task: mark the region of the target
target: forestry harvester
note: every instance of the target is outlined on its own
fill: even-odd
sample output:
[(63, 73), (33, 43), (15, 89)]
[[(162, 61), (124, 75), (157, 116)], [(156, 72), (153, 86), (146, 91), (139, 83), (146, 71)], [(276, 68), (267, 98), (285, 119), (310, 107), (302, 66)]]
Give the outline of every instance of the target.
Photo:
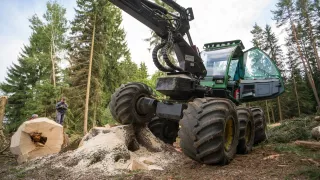
[[(166, 76), (158, 78), (156, 85), (156, 90), (168, 98), (161, 100), (157, 99), (152, 89), (145, 84), (138, 82), (133, 82), (123, 85), (114, 92), (109, 106), (113, 117), (121, 124), (147, 125), (154, 135), (165, 142), (172, 144), (179, 135), (181, 149), (185, 155), (199, 162), (206, 164), (227, 164), (232, 160), (236, 153), (249, 153), (253, 145), (266, 140), (266, 123), (262, 109), (258, 107), (247, 108), (239, 105), (246, 102), (269, 99), (277, 97), (284, 92), (284, 85), (278, 69), (266, 53), (257, 48), (246, 50), (240, 40), (209, 43), (205, 44), (201, 53), (193, 43), (189, 31), (190, 27), (189, 22), (194, 19), (192, 8), (185, 9), (172, 0), (161, 0), (176, 12), (172, 13), (165, 8), (147, 0), (109, 0), (115, 5), (154, 31), (162, 40), (153, 50), (152, 55), (153, 62), (158, 69), (167, 73)], [(175, 52), (178, 62), (178, 66), (170, 60), (168, 55), (172, 48)], [(160, 63), (159, 59), (161, 55), (164, 63)], [(184, 39), (185, 35), (188, 42)]]

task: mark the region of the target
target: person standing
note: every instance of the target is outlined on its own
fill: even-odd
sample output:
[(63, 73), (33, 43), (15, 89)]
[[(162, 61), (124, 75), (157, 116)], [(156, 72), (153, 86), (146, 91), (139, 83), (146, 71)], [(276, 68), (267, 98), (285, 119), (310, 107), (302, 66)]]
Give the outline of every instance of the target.
[(60, 99), (62, 100), (56, 104), (57, 115), (56, 119), (57, 123), (61, 124), (62, 125), (63, 125), (65, 114), (68, 108), (68, 106), (66, 102), (66, 100), (64, 97)]

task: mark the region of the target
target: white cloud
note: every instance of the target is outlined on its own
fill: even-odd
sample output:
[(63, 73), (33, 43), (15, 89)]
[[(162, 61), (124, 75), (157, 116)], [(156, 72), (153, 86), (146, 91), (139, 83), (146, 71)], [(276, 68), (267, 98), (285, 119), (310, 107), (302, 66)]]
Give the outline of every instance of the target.
[[(251, 47), (251, 36), (250, 31), (256, 21), (263, 27), (266, 23), (271, 23), (271, 14), (270, 9), (274, 8), (275, 0), (243, 0), (240, 2), (236, 0), (215, 1), (209, 0), (193, 1), (195, 0), (178, 0), (178, 3), (185, 7), (192, 7), (195, 15), (195, 20), (191, 22), (191, 33), (194, 42), (201, 50), (204, 43), (219, 41), (224, 41), (238, 39), (242, 40), (247, 49)], [(16, 7), (14, 3), (10, 4), (9, 0), (7, 0), (8, 7), (1, 7), (0, 10), (7, 9), (9, 16), (6, 24), (0, 24), (8, 27), (6, 31), (0, 31), (0, 41), (2, 45), (0, 49), (0, 82), (4, 80), (5, 73), (6, 69), (11, 63), (16, 61), (18, 54), (24, 43), (26, 43), (31, 32), (29, 26), (27, 18), (35, 13), (42, 15), (45, 10), (45, 1), (34, 1), (32, 6), (28, 6), (30, 9), (21, 9), (21, 6)], [(127, 42), (132, 55), (132, 60), (137, 63), (144, 62), (147, 64), (150, 75), (156, 70), (151, 57), (151, 53), (147, 50), (149, 43), (142, 40), (150, 36), (150, 30), (141, 23), (123, 12), (123, 26), (127, 34)], [(59, 0), (58, 2), (67, 8), (67, 17), (70, 21), (74, 15), (75, 1), (71, 0)], [(10, 30), (15, 32), (8, 38), (6, 32)]]

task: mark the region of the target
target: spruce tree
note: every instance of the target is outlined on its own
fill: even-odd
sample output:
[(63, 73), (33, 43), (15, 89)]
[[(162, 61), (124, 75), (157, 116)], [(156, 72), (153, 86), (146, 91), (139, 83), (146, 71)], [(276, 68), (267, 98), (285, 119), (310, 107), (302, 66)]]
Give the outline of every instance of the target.
[[(267, 52), (278, 68), (280, 70), (282, 77), (284, 77), (283, 65), (282, 61), (283, 57), (282, 50), (279, 45), (278, 42), (278, 40), (274, 32), (272, 32), (271, 26), (267, 25), (266, 25), (265, 29), (263, 34), (264, 34), (262, 45), (262, 49), (266, 52)], [(284, 120), (283, 119), (282, 117), (282, 113), (281, 106), (280, 97), (277, 97), (278, 112), (280, 121)]]
[[(32, 33), (29, 39), (31, 45), (27, 46), (24, 46), (22, 52), (19, 57), (18, 63), (13, 65), (8, 71), (6, 82), (2, 83), (0, 89), (4, 92), (9, 95), (9, 103), (7, 113), (7, 115), (14, 128), (18, 126), (33, 114), (37, 114), (44, 117), (54, 118), (55, 108), (55, 102), (57, 95), (57, 89), (55, 89), (52, 83), (52, 65), (50, 55), (50, 49), (51, 45), (50, 40), (53, 36), (56, 40), (56, 47), (59, 47), (59, 42), (62, 42), (65, 31), (66, 33), (65, 23), (66, 21), (64, 17), (65, 10), (55, 2), (51, 3), (47, 3), (47, 11), (43, 22), (37, 15), (33, 15), (29, 20), (31, 24), (30, 26)], [(45, 18), (50, 15), (55, 17), (59, 13), (60, 20), (53, 23)], [(48, 26), (52, 30), (52, 26), (61, 33), (53, 35), (50, 35)], [(60, 49), (56, 48), (57, 53)], [(53, 6), (55, 10), (51, 10)]]
[[(91, 48), (93, 46), (91, 80), (89, 88), (88, 119), (88, 124), (90, 129), (91, 124), (96, 124), (101, 125), (103, 121), (106, 109), (111, 95), (121, 82), (122, 73), (127, 73), (120, 70), (119, 65), (120, 60), (127, 61), (130, 56), (125, 40), (125, 35), (124, 30), (120, 27), (122, 20), (121, 11), (107, 0), (77, 0), (76, 16), (72, 23), (71, 31), (72, 37), (70, 43), (70, 57), (71, 67), (69, 68), (70, 80), (70, 87), (68, 91), (68, 96), (71, 102), (70, 107), (72, 114), (67, 124), (73, 129), (80, 130), (83, 126), (85, 110), (85, 100), (86, 88), (88, 84), (89, 64)], [(86, 126), (83, 131), (86, 132)]]

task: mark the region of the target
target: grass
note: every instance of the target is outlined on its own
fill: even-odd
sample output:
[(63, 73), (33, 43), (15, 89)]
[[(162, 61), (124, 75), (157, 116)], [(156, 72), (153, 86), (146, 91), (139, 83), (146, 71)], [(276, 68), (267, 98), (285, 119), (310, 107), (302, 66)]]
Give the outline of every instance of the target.
[(274, 150), (277, 152), (282, 153), (292, 153), (300, 157), (305, 158), (320, 159), (320, 152), (318, 151), (313, 151), (309, 149), (292, 144), (275, 144)]

